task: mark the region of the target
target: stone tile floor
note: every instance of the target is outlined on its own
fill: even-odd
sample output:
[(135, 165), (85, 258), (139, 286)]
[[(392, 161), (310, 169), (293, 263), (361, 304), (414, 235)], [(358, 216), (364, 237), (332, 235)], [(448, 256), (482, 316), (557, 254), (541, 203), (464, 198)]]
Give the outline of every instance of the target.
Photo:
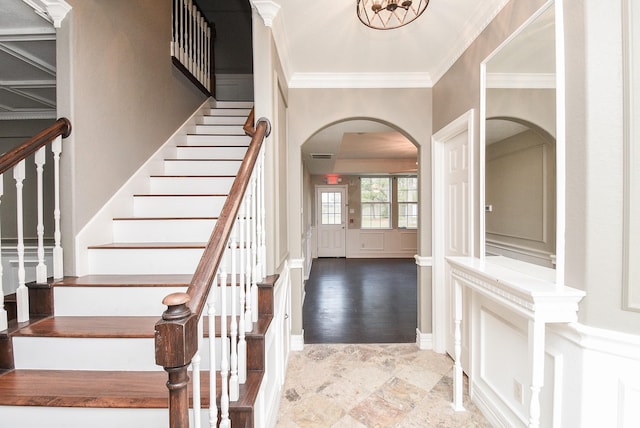
[(438, 428), (467, 427), (491, 427), (465, 393), (465, 412), (455, 412), (451, 406), (452, 388), (452, 360), (447, 356), (428, 351), (420, 351), (416, 344), (352, 344), (346, 345), (324, 344), (306, 345), (303, 351), (291, 353), (279, 409), (277, 428), (344, 427), (348, 428), (397, 427), (434, 427)]

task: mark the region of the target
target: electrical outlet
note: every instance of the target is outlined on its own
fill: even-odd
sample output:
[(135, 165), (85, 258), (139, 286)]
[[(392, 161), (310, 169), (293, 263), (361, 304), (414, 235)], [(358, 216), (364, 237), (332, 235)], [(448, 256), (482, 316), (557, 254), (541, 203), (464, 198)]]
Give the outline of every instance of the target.
[(522, 384), (518, 381), (514, 379), (513, 386), (513, 390), (514, 398), (519, 402), (517, 403), (523, 404), (523, 388)]

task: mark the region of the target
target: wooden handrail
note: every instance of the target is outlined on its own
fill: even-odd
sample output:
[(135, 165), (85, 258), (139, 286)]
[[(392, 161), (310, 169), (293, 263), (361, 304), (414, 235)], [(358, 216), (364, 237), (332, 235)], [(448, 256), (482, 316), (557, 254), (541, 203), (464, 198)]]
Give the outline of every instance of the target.
[(188, 305), (192, 312), (201, 316), (212, 281), (216, 273), (230, 235), (234, 223), (256, 162), (264, 139), (270, 134), (271, 128), (270, 122), (266, 118), (262, 118), (257, 121), (256, 129), (247, 152), (232, 186), (228, 197), (222, 209), (210, 238), (189, 286), (187, 292), (191, 299)]
[(0, 174), (4, 173), (15, 166), (20, 162), (36, 152), (42, 147), (48, 144), (58, 137), (67, 138), (71, 132), (71, 122), (66, 118), (60, 118), (55, 123), (11, 150), (5, 153), (0, 156)]
[(189, 406), (187, 390), (188, 379), (187, 369), (198, 348), (197, 328), (198, 320), (202, 315), (215, 276), (224, 253), (236, 219), (264, 140), (271, 133), (271, 125), (267, 119), (261, 118), (257, 122), (251, 142), (205, 249), (186, 292), (173, 293), (165, 298), (162, 303), (169, 306), (155, 326), (155, 342), (156, 364), (163, 366), (169, 375), (167, 386), (169, 390), (170, 428), (188, 428), (188, 416)]
[(243, 126), (243, 129), (246, 135), (253, 137), (256, 131), (255, 127), (255, 123), (254, 108), (252, 108)]

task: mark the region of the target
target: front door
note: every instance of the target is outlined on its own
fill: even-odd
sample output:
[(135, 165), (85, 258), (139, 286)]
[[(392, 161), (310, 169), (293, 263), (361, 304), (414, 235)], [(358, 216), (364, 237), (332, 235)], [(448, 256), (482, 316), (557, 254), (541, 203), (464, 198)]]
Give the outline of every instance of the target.
[(346, 252), (345, 244), (346, 242), (346, 215), (345, 211), (346, 205), (346, 186), (316, 186), (316, 218), (317, 240), (317, 257), (346, 257)]

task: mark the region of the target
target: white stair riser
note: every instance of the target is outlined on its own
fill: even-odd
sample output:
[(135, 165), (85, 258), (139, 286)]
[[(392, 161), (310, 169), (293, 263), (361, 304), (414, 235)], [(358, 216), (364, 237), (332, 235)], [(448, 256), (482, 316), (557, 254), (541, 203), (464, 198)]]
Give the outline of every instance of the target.
[(166, 306), (162, 304), (162, 300), (168, 295), (175, 292), (185, 292), (188, 287), (89, 287), (76, 286), (72, 287), (54, 287), (54, 312), (56, 316), (160, 316), (166, 310)]
[(234, 176), (226, 177), (171, 177), (150, 177), (150, 193), (155, 194), (170, 194), (174, 195), (183, 194), (228, 194), (235, 178)]
[(211, 219), (146, 219), (144, 220), (118, 220), (114, 221), (113, 234), (113, 240), (117, 243), (163, 242), (204, 242), (208, 240), (217, 220)]
[(176, 158), (181, 159), (242, 159), (246, 156), (247, 147), (237, 146), (228, 147), (224, 146), (216, 146), (212, 147), (206, 146), (181, 146), (177, 148), (177, 153)]
[(226, 200), (226, 196), (198, 196), (194, 195), (178, 196), (170, 195), (172, 196), (138, 196), (134, 198), (134, 216), (137, 217), (199, 217), (216, 217), (219, 215), (223, 205)]
[(243, 126), (246, 121), (246, 117), (240, 116), (220, 116), (208, 115), (197, 118), (197, 125), (236, 125)]
[[(2, 406), (2, 427), (38, 428), (45, 426), (49, 428), (73, 428), (80, 427), (103, 428), (115, 428), (166, 427), (168, 422), (168, 409), (140, 408), (132, 409), (124, 408), (61, 407), (38, 407), (36, 412), (32, 406)], [(208, 420), (208, 409), (201, 412), (203, 422)], [(191, 411), (188, 418), (192, 419)]]
[[(124, 274), (193, 274), (201, 257), (203, 249), (181, 249), (171, 248), (165, 249), (161, 248), (137, 249), (91, 248), (88, 253), (89, 261), (89, 272), (94, 275), (103, 274), (109, 275)], [(224, 263), (227, 270), (231, 274), (231, 260), (229, 256)]]
[(241, 125), (230, 124), (211, 124), (213, 125), (198, 124), (195, 128), (195, 134), (212, 135), (246, 135)]
[(165, 160), (164, 165), (165, 174), (170, 175), (205, 175), (209, 176), (214, 175), (236, 175), (241, 164), (241, 160)]
[(224, 145), (228, 146), (237, 145), (248, 146), (251, 140), (251, 138), (247, 136), (233, 135), (197, 135), (193, 134), (191, 135), (187, 135), (187, 145), (197, 145), (201, 146), (206, 145)]
[(206, 114), (218, 116), (242, 116), (246, 118), (250, 114), (251, 108), (220, 108), (218, 105), (217, 108), (213, 108)]
[[(113, 371), (117, 370), (134, 371), (159, 371), (164, 369), (155, 364), (154, 356), (155, 352), (154, 338), (86, 338), (52, 337), (18, 337), (13, 338), (14, 355), (17, 369), (58, 370), (106, 370)], [(209, 371), (209, 339), (204, 337), (200, 352), (201, 359), (200, 366), (201, 370)], [(216, 361), (220, 361), (221, 339), (216, 337)], [(47, 349), (47, 358), (42, 358), (41, 349)], [(226, 338), (228, 347), (230, 341)]]
[(250, 109), (254, 106), (253, 101), (216, 101), (214, 106), (212, 107), (215, 108), (245, 108)]
[[(160, 316), (167, 308), (161, 301), (168, 295), (175, 292), (185, 292), (188, 287), (87, 287), (78, 286), (74, 287), (54, 287), (55, 305), (55, 316)], [(215, 313), (219, 315), (221, 311), (220, 300), (220, 287), (214, 287), (213, 294)], [(231, 287), (227, 286), (225, 290), (225, 300), (227, 304), (227, 313), (231, 314)], [(236, 310), (239, 314), (240, 307), (239, 298), (236, 302)], [(239, 297), (239, 286), (236, 286), (236, 293)]]

